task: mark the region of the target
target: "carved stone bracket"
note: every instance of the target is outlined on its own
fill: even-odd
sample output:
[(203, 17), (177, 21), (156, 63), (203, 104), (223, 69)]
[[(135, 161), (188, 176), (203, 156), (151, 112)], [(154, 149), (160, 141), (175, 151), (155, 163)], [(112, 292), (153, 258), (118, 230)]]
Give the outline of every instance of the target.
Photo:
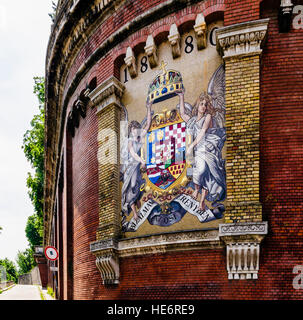
[(179, 57), (181, 54), (180, 39), (180, 35), (176, 24), (172, 24), (169, 32), (168, 39), (170, 43), (173, 57), (174, 59)]
[(121, 106), (121, 104), (120, 100), (122, 96), (123, 92), (125, 88), (123, 84), (118, 80), (114, 77), (111, 77), (105, 81), (96, 88), (88, 95), (91, 100), (91, 103), (92, 107), (96, 106), (97, 108), (97, 113), (103, 110), (107, 107), (113, 104), (115, 104), (119, 106)]
[(103, 284), (108, 285), (115, 284), (119, 284), (119, 264), (117, 256), (115, 254), (111, 253), (112, 254), (101, 255), (96, 257), (96, 265), (101, 274), (103, 280)]
[(290, 31), (292, 18), (293, 8), (294, 6), (291, 0), (281, 0), (280, 8), (279, 9), (278, 20), (279, 28), (279, 32), (283, 33), (288, 32)]
[(150, 67), (153, 68), (157, 66), (158, 65), (157, 48), (155, 44), (154, 39), (152, 35), (149, 35), (147, 39), (145, 48), (144, 48), (149, 60)]
[(226, 245), (226, 266), (228, 274), (228, 279), (258, 279), (260, 249), (260, 243), (268, 232), (267, 222), (246, 222), (248, 223), (226, 224), (219, 225), (219, 238), (224, 241)]
[(89, 93), (89, 89), (87, 89), (82, 96), (79, 96), (72, 106), (71, 110), (68, 115), (67, 122), (67, 127), (73, 138), (75, 133), (75, 128), (79, 128), (80, 116), (84, 118), (86, 117), (86, 113), (87, 105), (89, 101), (88, 95)]
[(282, 13), (283, 14), (290, 14), (292, 13), (293, 5), (292, 0), (281, 0), (280, 9), (281, 7)]
[(131, 77), (131, 78), (135, 78), (137, 76), (137, 72), (136, 59), (134, 55), (133, 51), (131, 47), (128, 47), (126, 51), (126, 56), (124, 60), (127, 66), (129, 73)]
[(117, 245), (117, 241), (114, 239), (108, 239), (106, 240), (102, 240), (94, 242), (90, 244), (90, 250), (96, 257), (96, 265), (101, 275), (104, 285), (118, 284), (119, 282), (120, 269), (119, 268), (119, 260), (118, 256), (116, 252), (118, 248)]
[(201, 13), (197, 15), (195, 22), (194, 29), (196, 37), (198, 50), (201, 50), (207, 47), (207, 41), (206, 32), (207, 34), (205, 19), (202, 13)]
[(224, 59), (237, 56), (244, 55), (250, 55), (261, 54), (262, 50), (262, 46), (266, 36), (269, 20), (270, 19), (262, 19), (238, 24), (220, 28), (216, 31), (217, 43), (217, 49)]

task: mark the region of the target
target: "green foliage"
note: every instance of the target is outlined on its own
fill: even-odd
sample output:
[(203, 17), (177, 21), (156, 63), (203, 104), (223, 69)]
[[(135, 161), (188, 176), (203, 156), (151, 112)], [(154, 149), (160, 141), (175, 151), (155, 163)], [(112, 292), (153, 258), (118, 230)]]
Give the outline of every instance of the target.
[(6, 272), (6, 280), (9, 281), (13, 281), (17, 284), (18, 276), (17, 270), (15, 264), (11, 261), (8, 259), (6, 258), (2, 260), (0, 258), (0, 265), (3, 266)]
[(28, 218), (25, 230), (26, 236), (30, 243), (31, 247), (38, 246), (42, 244), (43, 238), (43, 221), (36, 213)]
[(44, 121), (45, 117), (44, 112), (45, 94), (44, 77), (34, 77), (34, 88), (33, 92), (37, 96), (39, 104), (39, 113), (35, 115), (30, 123), (31, 128), (24, 134), (22, 147), (24, 151), (25, 156), (34, 170), (34, 173), (28, 173), (27, 181), (26, 182), (28, 189), (28, 193), (34, 207), (34, 214), (28, 218), (25, 232), (32, 250), (35, 245), (41, 245), (43, 240), (43, 199), (44, 177)]
[(29, 248), (24, 251), (18, 251), (17, 257), (16, 261), (18, 265), (18, 271), (19, 275), (25, 274), (31, 271), (36, 264), (33, 255), (33, 249)]
[(49, 287), (48, 285), (47, 289), (47, 293), (52, 297), (55, 298), (55, 294), (52, 288), (53, 287)]

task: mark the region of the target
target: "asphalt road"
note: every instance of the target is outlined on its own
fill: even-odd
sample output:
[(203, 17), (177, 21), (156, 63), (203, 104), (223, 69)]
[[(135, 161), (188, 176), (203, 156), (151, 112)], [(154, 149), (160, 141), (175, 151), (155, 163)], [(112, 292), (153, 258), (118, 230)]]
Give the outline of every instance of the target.
[(10, 290), (5, 291), (0, 294), (0, 300), (41, 300), (41, 298), (38, 286), (34, 285), (15, 285), (14, 287), (9, 289)]

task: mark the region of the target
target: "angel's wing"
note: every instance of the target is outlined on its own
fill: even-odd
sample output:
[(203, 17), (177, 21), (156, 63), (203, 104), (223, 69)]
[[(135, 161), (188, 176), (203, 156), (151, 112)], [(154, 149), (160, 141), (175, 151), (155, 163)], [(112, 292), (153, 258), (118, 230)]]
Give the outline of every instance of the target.
[(225, 126), (225, 72), (224, 67), (222, 64), (214, 73), (209, 83), (208, 88), (208, 94), (211, 96), (212, 100), (212, 104), (216, 112), (214, 116), (215, 121), (216, 119), (217, 125), (221, 128)]
[(121, 117), (120, 126), (120, 172), (123, 176), (123, 174), (126, 168), (128, 160), (129, 160), (128, 143), (128, 115), (127, 110), (123, 104), (122, 107)]

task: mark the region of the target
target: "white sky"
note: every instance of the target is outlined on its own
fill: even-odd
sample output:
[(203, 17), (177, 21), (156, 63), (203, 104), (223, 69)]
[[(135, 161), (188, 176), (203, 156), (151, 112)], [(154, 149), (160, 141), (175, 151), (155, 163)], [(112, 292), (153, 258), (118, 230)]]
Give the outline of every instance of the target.
[(0, 134), (0, 224), (3, 228), (0, 235), (0, 260), (6, 257), (15, 262), (18, 250), (25, 250), (29, 246), (25, 234), (25, 229), (27, 218), (34, 213), (32, 204), (27, 194), (26, 179), (27, 173), (31, 168), (25, 157), (21, 147), (25, 131), (30, 128), (30, 122), (34, 114), (38, 114), (38, 101), (33, 92), (33, 76), (44, 76), (45, 68), (45, 60), (47, 44), (50, 32), (51, 20), (48, 14), (51, 10), (51, 0), (0, 0)]

